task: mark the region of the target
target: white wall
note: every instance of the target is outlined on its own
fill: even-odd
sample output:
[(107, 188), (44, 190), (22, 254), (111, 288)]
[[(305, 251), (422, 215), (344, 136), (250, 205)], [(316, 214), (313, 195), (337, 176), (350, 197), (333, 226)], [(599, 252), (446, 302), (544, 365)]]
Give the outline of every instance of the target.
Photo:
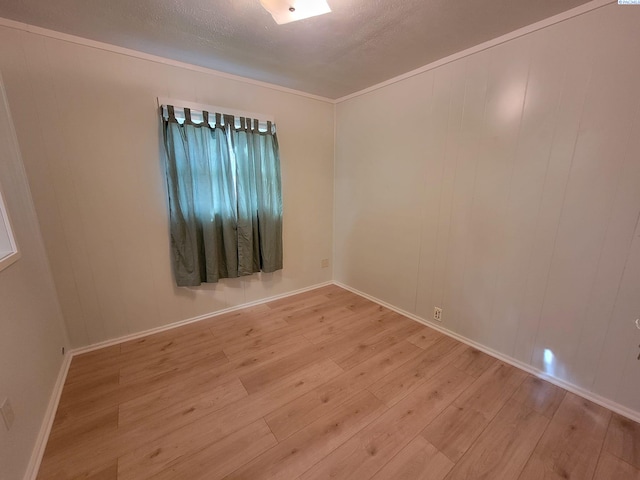
[[(343, 102), (337, 105), (335, 239), (335, 279), (423, 318), (432, 319), (434, 305), (444, 308), (442, 326), (509, 356), (640, 412), (640, 362), (636, 361), (640, 334), (633, 323), (640, 313), (640, 77), (640, 8), (610, 5)], [(552, 352), (555, 360), (545, 364), (545, 349)]]
[[(87, 345), (331, 280), (331, 268), (321, 269), (321, 260), (332, 256), (333, 166), (333, 104), (255, 85), (0, 26), (0, 62), (33, 195), (72, 346)], [(277, 122), (282, 164), (284, 225), (284, 270), (273, 274), (233, 279), (194, 289), (176, 288), (171, 274), (165, 180), (161, 155), (161, 139), (156, 100), (160, 96), (274, 115)]]
[(0, 183), (22, 258), (0, 272), (0, 404), (6, 397), (10, 400), (16, 418), (12, 427), (8, 432), (0, 419), (0, 480), (12, 480), (22, 478), (38, 435), (62, 361), (61, 348), (66, 345), (64, 326), (54, 287), (22, 163), (13, 137), (8, 114), (2, 96), (2, 89), (0, 80)]

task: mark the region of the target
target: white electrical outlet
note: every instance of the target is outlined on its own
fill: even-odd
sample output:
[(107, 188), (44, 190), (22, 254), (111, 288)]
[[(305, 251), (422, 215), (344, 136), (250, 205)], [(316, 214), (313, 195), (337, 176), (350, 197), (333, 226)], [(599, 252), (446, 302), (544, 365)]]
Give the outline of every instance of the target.
[(10, 430), (13, 424), (15, 417), (11, 404), (8, 398), (6, 398), (0, 407), (0, 411), (1, 413), (7, 430)]
[(433, 317), (435, 321), (441, 321), (442, 319), (442, 308), (438, 307), (434, 307), (434, 313)]

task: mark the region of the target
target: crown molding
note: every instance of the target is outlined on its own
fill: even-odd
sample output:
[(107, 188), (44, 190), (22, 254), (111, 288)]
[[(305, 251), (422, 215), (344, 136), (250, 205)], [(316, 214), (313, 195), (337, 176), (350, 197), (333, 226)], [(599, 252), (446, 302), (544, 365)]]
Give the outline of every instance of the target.
[(436, 61), (367, 88), (339, 98), (333, 101), (335, 105), (348, 100), (374, 91), (412, 77), (426, 72), (455, 61), (491, 48), (512, 40), (568, 20), (608, 5), (617, 3), (617, 0), (594, 0), (569, 10), (506, 34), (462, 51), (456, 53)]
[(372, 86), (337, 99), (332, 99), (277, 85), (227, 73), (221, 71), (142, 52), (102, 42), (92, 40), (0, 17), (0, 26), (58, 40), (157, 63), (172, 66), (274, 90), (332, 104), (337, 104), (393, 84), (487, 49), (576, 17), (611, 4), (616, 4), (617, 0), (595, 0), (548, 18), (454, 54)]
[(68, 34), (0, 17), (0, 26), (66, 42), (130, 57), (210, 75), (282, 92), (328, 103), (335, 104), (335, 100), (282, 86), (227, 73), (217, 70), (138, 51), (110, 44)]

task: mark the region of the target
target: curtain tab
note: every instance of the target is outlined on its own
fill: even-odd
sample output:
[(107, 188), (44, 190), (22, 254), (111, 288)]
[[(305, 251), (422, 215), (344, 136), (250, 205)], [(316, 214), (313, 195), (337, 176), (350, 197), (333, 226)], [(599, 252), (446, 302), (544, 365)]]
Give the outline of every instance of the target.
[(259, 123), (258, 119), (253, 119), (253, 129), (255, 133), (259, 133)]
[(210, 126), (209, 123), (209, 112), (203, 110), (202, 112), (203, 118), (203, 126)]
[(232, 132), (235, 126), (235, 118), (233, 115), (229, 115), (225, 114), (226, 115), (223, 115), (225, 127), (230, 129)]
[(184, 110), (185, 120), (185, 124), (193, 124), (191, 117), (191, 113), (190, 109), (185, 107)]
[(272, 123), (271, 121), (267, 121), (267, 133), (272, 134), (273, 134), (272, 127)]
[(177, 122), (175, 115), (174, 106), (171, 105), (167, 105), (168, 121), (173, 122)]
[(222, 127), (222, 115), (219, 113), (215, 113), (215, 127)]

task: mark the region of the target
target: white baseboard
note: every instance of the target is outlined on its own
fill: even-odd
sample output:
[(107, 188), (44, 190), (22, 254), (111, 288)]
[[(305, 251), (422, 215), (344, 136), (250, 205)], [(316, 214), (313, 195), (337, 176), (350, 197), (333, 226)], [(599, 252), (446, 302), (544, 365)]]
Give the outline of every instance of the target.
[(136, 339), (157, 333), (173, 329), (189, 324), (246, 308), (266, 303), (302, 293), (333, 284), (332, 280), (296, 290), (246, 303), (179, 321), (158, 327), (112, 339), (83, 347), (79, 347), (71, 350), (71, 355), (73, 356)]
[(545, 372), (514, 358), (492, 349), (454, 332), (420, 317), (414, 314), (401, 309), (381, 300), (335, 280), (334, 285), (341, 287), (409, 318), (425, 325), (504, 362), (514, 366), (548, 382), (619, 414), (636, 422), (640, 422), (640, 413), (606, 398), (559, 378), (550, 375)]
[(57, 379), (50, 397), (49, 403), (43, 420), (41, 426), (24, 478), (24, 480), (35, 480), (38, 474), (39, 468), (42, 460), (58, 406), (65, 381), (72, 357), (71, 353), (67, 352), (64, 356), (58, 375)]

